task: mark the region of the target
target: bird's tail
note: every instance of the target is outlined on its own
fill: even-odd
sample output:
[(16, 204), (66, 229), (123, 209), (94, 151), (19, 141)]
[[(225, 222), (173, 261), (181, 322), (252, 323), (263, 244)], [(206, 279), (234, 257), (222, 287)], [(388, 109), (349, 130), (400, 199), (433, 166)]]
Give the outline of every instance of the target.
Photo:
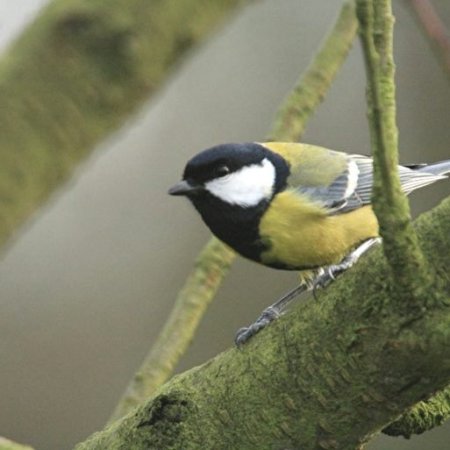
[(444, 160), (446, 161), (442, 161), (435, 163), (427, 165), (420, 166), (415, 169), (417, 172), (421, 172), (435, 175), (444, 177), (445, 175), (450, 173), (450, 160)]
[(408, 194), (417, 189), (424, 187), (437, 181), (448, 178), (446, 174), (450, 173), (450, 160), (447, 160), (427, 165), (427, 164), (410, 165), (405, 167), (400, 166), (399, 171), (400, 181), (404, 192)]

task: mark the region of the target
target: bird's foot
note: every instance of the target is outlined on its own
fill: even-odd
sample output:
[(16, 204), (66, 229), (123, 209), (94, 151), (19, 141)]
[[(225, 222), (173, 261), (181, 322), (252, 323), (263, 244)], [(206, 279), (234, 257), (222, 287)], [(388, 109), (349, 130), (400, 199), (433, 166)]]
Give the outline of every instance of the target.
[(249, 339), (274, 320), (280, 316), (280, 312), (272, 306), (270, 306), (265, 309), (257, 320), (253, 323), (247, 327), (243, 327), (238, 330), (235, 337), (235, 343), (238, 347), (246, 343)]
[(316, 299), (316, 292), (317, 288), (325, 288), (340, 275), (352, 267), (359, 259), (359, 258), (373, 246), (381, 242), (380, 238), (371, 238), (366, 241), (349, 254), (338, 264), (328, 266), (320, 270), (320, 271), (312, 283), (313, 285), (313, 295)]
[(323, 289), (336, 279), (336, 276), (332, 267), (333, 266), (329, 266), (320, 270), (317, 275), (312, 282), (312, 288), (311, 288), (314, 299), (317, 300), (317, 289)]
[(239, 329), (235, 338), (235, 344), (238, 346), (245, 344), (249, 339), (281, 315), (286, 308), (292, 301), (294, 299), (303, 292), (310, 289), (311, 286), (307, 283), (301, 283), (283, 296), (270, 306), (265, 309), (257, 320), (252, 324), (250, 326)]

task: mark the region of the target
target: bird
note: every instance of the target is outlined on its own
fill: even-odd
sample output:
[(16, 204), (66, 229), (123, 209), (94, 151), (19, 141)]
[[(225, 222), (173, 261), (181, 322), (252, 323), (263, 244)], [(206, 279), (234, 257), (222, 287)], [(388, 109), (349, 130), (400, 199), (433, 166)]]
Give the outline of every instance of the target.
[[(187, 197), (215, 236), (245, 258), (275, 269), (299, 271), (301, 282), (295, 289), (267, 308), (253, 324), (238, 331), (234, 341), (240, 346), (282, 313), (291, 300), (303, 291), (325, 286), (350, 267), (370, 248), (380, 241), (378, 222), (371, 205), (373, 178), (373, 159), (367, 156), (347, 153), (309, 144), (290, 142), (245, 142), (220, 144), (202, 151), (191, 158), (185, 166), (182, 179), (169, 190), (170, 195)], [(445, 178), (450, 171), (450, 160), (429, 164), (399, 165), (398, 170), (402, 190), (406, 194)]]

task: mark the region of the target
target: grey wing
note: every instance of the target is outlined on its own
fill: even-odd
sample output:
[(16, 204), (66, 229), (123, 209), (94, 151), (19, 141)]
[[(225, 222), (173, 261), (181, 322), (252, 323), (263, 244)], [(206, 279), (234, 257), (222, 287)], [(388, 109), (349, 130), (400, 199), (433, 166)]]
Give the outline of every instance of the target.
[[(373, 162), (372, 158), (361, 155), (353, 154), (348, 156), (346, 169), (328, 186), (320, 187), (302, 187), (301, 191), (306, 193), (321, 204), (328, 209), (330, 214), (335, 214), (344, 213), (358, 208), (371, 203), (371, 199), (373, 182)], [(416, 189), (423, 187), (436, 181), (443, 178), (442, 176), (426, 172), (426, 168), (420, 164), (415, 166), (398, 166), (400, 180), (403, 190), (407, 195)]]
[(362, 206), (370, 202), (370, 197), (372, 182), (372, 159), (358, 155), (346, 155), (346, 163), (343, 170), (330, 184), (322, 186), (307, 186), (303, 185), (296, 187), (299, 191), (307, 195), (313, 200), (326, 208), (330, 214), (335, 214), (345, 212)]

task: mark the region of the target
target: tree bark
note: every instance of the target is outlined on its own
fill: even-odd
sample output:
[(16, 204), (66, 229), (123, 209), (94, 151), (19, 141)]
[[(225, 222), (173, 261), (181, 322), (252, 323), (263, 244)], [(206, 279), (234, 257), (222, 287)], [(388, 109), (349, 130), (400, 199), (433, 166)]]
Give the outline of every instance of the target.
[(420, 312), (415, 308), (398, 308), (396, 281), (391, 275), (380, 248), (374, 250), (354, 268), (325, 291), (320, 292), (318, 300), (300, 304), (253, 339), (242, 350), (231, 349), (201, 366), (175, 377), (165, 385), (143, 406), (77, 446), (77, 450), (133, 448), (138, 449), (186, 449), (210, 448), (219, 449), (240, 448), (260, 450), (278, 448), (326, 449), (359, 448), (374, 435), (418, 402), (427, 398), (450, 383), (450, 360), (447, 355), (450, 339), (450, 277), (448, 270), (450, 258), (450, 197), (438, 207), (418, 219), (415, 225), (422, 251), (439, 280), (436, 288), (447, 302), (426, 304)]

